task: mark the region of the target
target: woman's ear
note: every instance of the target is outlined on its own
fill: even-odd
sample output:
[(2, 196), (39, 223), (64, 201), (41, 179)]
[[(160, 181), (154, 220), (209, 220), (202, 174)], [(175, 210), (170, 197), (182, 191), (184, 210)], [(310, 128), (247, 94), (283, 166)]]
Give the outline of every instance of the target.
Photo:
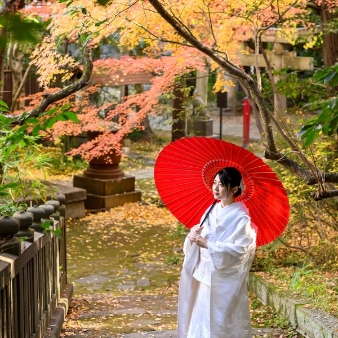
[(235, 195), (237, 192), (239, 187), (237, 186), (232, 188), (232, 193)]

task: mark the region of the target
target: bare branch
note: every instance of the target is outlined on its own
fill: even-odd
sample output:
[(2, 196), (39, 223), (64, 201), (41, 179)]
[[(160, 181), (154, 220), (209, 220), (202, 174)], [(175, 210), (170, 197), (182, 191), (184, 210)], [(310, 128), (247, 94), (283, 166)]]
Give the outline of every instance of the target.
[[(137, 26), (141, 28), (150, 35), (154, 37), (154, 40), (179, 45), (190, 47), (192, 47), (193, 46), (184, 42), (181, 42), (167, 39), (167, 38), (160, 37), (155, 34), (147, 29), (146, 27), (142, 25), (137, 22), (133, 21), (130, 21), (131, 22)], [(125, 19), (129, 21), (130, 20), (127, 18)]]
[(317, 201), (325, 199), (333, 198), (338, 196), (338, 190), (332, 190), (328, 191), (316, 192), (313, 196), (314, 200)]
[[(255, 50), (255, 66), (257, 78), (257, 81), (260, 89), (262, 88), (261, 79), (261, 73), (260, 69), (258, 65), (258, 60), (259, 50), (262, 44), (261, 42), (261, 38), (262, 34), (270, 28), (274, 26), (279, 22), (280, 22), (283, 17), (298, 1), (299, 0), (296, 0), (296, 1), (281, 13), (280, 13), (279, 9), (279, 5), (277, 1), (278, 15), (278, 17), (272, 22), (269, 25), (262, 27), (257, 28), (256, 31), (254, 40)], [(270, 72), (271, 70), (271, 65), (267, 60), (266, 55), (263, 54), (264, 58), (267, 63), (268, 70), (270, 67)], [(273, 78), (273, 76), (271, 80), (270, 75), (269, 77), (272, 85), (274, 90), (275, 90)]]
[(303, 251), (303, 252), (308, 253), (308, 251), (301, 247), (295, 246), (290, 245), (280, 238), (280, 237), (276, 240), (278, 240), (284, 245), (290, 249), (293, 249)]
[(303, 163), (309, 167), (312, 171), (315, 174), (318, 170), (314, 164), (307, 159), (307, 158), (301, 150), (297, 145), (292, 139), (292, 137), (287, 135), (284, 131), (280, 124), (276, 119), (272, 113), (269, 114), (271, 114), (270, 118), (280, 134), (289, 145), (294, 152), (299, 156)]
[(281, 14), (279, 11), (279, 4), (278, 7), (278, 17), (275, 21), (271, 23), (267, 26), (259, 28), (258, 31), (259, 35), (260, 35), (265, 31), (274, 26), (279, 22), (281, 21), (281, 20), (288, 11), (295, 6), (298, 2), (298, 0), (294, 0), (296, 1), (294, 3), (289, 5), (289, 7), (285, 9)]
[(211, 34), (213, 38), (214, 42), (214, 46), (218, 45), (217, 44), (217, 40), (215, 36), (213, 26), (211, 17), (210, 6), (203, 1), (208, 10), (208, 23), (210, 28)]
[[(281, 153), (277, 152), (272, 152), (269, 150), (265, 150), (265, 158), (268, 159), (275, 161), (281, 164), (299, 177), (303, 179), (306, 183), (313, 179), (314, 177), (312, 173), (308, 170), (301, 166), (296, 162), (285, 155)], [(315, 178), (315, 182), (313, 184), (317, 183), (318, 179)]]
[[(25, 115), (25, 119), (31, 117), (37, 117), (41, 113), (45, 111), (49, 105), (62, 99), (66, 97), (87, 86), (91, 76), (93, 67), (92, 58), (92, 52), (90, 47), (84, 47), (84, 68), (83, 73), (80, 79), (62, 89), (58, 92), (46, 95), (42, 100), (39, 106), (34, 109)], [(20, 116), (18, 120), (21, 124), (23, 121)]]
[[(338, 183), (338, 173), (334, 172), (322, 172), (321, 174), (322, 180), (323, 182), (328, 183)], [(313, 185), (317, 183), (317, 179), (318, 178), (314, 177), (310, 179), (306, 182), (309, 185)], [(331, 187), (330, 185), (330, 189), (333, 189), (332, 185)]]
[(314, 185), (320, 183), (338, 183), (338, 173), (328, 172), (319, 172), (319, 177), (315, 175), (310, 171), (301, 166), (296, 162), (285, 155), (277, 152), (273, 153), (266, 149), (265, 154), (265, 158), (275, 161), (281, 164), (299, 177), (303, 179), (307, 185)]
[[(99, 32), (108, 26), (120, 15), (131, 8), (132, 7), (138, 2), (138, 0), (134, 0), (133, 2), (129, 4), (126, 8), (124, 8), (120, 11), (115, 14), (108, 22), (103, 25), (101, 29), (98, 30), (98, 32)], [(88, 16), (92, 19), (97, 20), (91, 16)]]

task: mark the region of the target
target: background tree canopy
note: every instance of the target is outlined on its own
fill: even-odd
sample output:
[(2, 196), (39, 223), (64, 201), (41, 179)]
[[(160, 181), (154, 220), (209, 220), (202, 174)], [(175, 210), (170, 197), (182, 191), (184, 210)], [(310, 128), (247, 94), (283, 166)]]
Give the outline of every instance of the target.
[[(31, 32), (38, 31), (42, 21), (51, 20), (44, 34), (43, 41), (35, 47), (32, 54), (24, 54), (28, 64), (34, 66), (41, 85), (45, 91), (41, 101), (32, 106), (25, 117), (39, 117), (50, 106), (74, 102), (74, 94), (88, 85), (93, 69), (93, 52), (107, 36), (122, 50), (130, 52), (142, 44), (142, 52), (136, 58), (144, 60), (143, 67), (158, 77), (163, 76), (170, 85), (164, 90), (168, 93), (174, 90), (176, 81), (181, 76), (200, 66), (201, 62), (207, 62), (216, 74), (215, 91), (222, 90), (225, 83), (223, 74), (228, 74), (237, 79), (252, 102), (252, 106), (259, 114), (266, 146), (265, 157), (282, 165), (309, 185), (316, 185), (317, 189), (313, 196), (317, 200), (338, 196), (338, 190), (334, 185), (338, 180), (338, 172), (326, 169), (334, 167), (326, 165), (327, 155), (318, 162), (311, 154), (325, 137), (332, 138), (332, 152), (337, 150), (337, 113), (335, 101), (336, 85), (336, 62), (338, 54), (336, 29), (337, 1), (274, 0), (254, 1), (161, 1), (157, 0), (139, 1), (114, 1), (100, 2), (85, 0), (71, 0), (49, 5), (56, 13), (52, 16), (27, 11), (27, 5), (13, 1), (3, 2), (1, 12), (5, 50), (13, 40), (28, 41), (34, 44), (38, 41)], [(278, 98), (283, 80), (287, 82), (288, 76), (280, 78), (273, 64), (267, 63), (267, 68), (263, 70), (258, 64), (258, 55), (274, 48), (273, 44), (263, 44), (262, 36), (272, 31), (278, 29), (277, 36), (282, 36), (289, 41), (289, 47), (304, 51), (320, 49), (320, 69), (303, 81), (298, 75), (297, 82), (304, 82), (307, 91), (300, 94), (292, 107), (304, 114), (317, 108), (319, 112), (296, 129), (287, 124), (288, 118), (276, 105), (272, 105), (266, 94), (262, 77), (266, 76), (274, 94)], [(146, 116), (145, 110), (151, 111), (158, 103), (158, 91), (153, 91), (146, 97), (132, 97), (128, 103), (116, 105), (105, 118), (111, 120), (119, 116), (120, 132), (106, 142), (117, 148), (120, 140)], [(239, 64), (238, 47), (243, 42), (248, 43), (256, 57), (255, 72), (249, 72)], [(176, 59), (171, 65), (172, 72), (167, 68), (159, 70), (155, 61), (164, 56)], [(81, 54), (74, 58), (68, 50), (69, 44), (77, 44)], [(300, 41), (298, 32), (301, 28), (313, 32), (306, 40)], [(135, 112), (134, 124), (126, 123), (126, 113), (132, 108)], [(82, 68), (81, 76), (74, 81), (74, 69)], [(96, 119), (97, 111), (92, 110), (87, 113), (88, 119)], [(30, 33), (22, 33), (24, 25), (31, 25)], [(67, 127), (79, 128), (72, 122), (66, 121)], [(318, 90), (322, 93), (320, 99), (316, 99)], [(190, 64), (182, 66), (187, 59), (191, 60)], [(120, 68), (125, 67), (122, 59)]]

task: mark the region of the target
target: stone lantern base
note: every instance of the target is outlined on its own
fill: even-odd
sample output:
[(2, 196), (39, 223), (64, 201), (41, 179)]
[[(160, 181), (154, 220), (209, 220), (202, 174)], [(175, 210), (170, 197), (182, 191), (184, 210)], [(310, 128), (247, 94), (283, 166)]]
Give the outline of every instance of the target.
[[(107, 154), (96, 157), (90, 160), (88, 168), (82, 174), (74, 175), (73, 182), (73, 187), (81, 188), (87, 190), (87, 197), (85, 201), (85, 208), (89, 210), (93, 210), (108, 209), (128, 203), (136, 202), (141, 200), (141, 191), (135, 191), (135, 177), (124, 175), (123, 171), (118, 167), (121, 160), (121, 153), (117, 152), (112, 148)], [(103, 131), (87, 131), (87, 137), (88, 141), (95, 140)], [(112, 134), (118, 131), (114, 128), (115, 124), (103, 123), (102, 125), (104, 130), (110, 130)]]
[(212, 136), (213, 134), (213, 119), (201, 120), (196, 119), (194, 122), (194, 132), (196, 136)]
[(74, 176), (73, 181), (73, 186), (76, 187), (86, 189), (87, 193), (87, 198), (85, 201), (85, 208), (90, 210), (107, 209), (122, 205), (126, 203), (131, 203), (141, 201), (141, 191), (135, 191), (135, 177), (124, 175), (123, 177), (112, 179), (86, 177), (88, 175), (79, 174)]

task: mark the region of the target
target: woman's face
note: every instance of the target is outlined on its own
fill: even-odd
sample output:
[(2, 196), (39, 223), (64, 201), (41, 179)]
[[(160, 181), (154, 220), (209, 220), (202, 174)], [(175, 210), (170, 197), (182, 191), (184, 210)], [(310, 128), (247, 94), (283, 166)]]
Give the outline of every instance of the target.
[(220, 182), (219, 175), (216, 175), (216, 176), (213, 183), (212, 189), (215, 200), (216, 199), (221, 201), (223, 205), (229, 204), (229, 202), (232, 202), (233, 198), (233, 197), (232, 193), (227, 189), (229, 188), (225, 186)]

